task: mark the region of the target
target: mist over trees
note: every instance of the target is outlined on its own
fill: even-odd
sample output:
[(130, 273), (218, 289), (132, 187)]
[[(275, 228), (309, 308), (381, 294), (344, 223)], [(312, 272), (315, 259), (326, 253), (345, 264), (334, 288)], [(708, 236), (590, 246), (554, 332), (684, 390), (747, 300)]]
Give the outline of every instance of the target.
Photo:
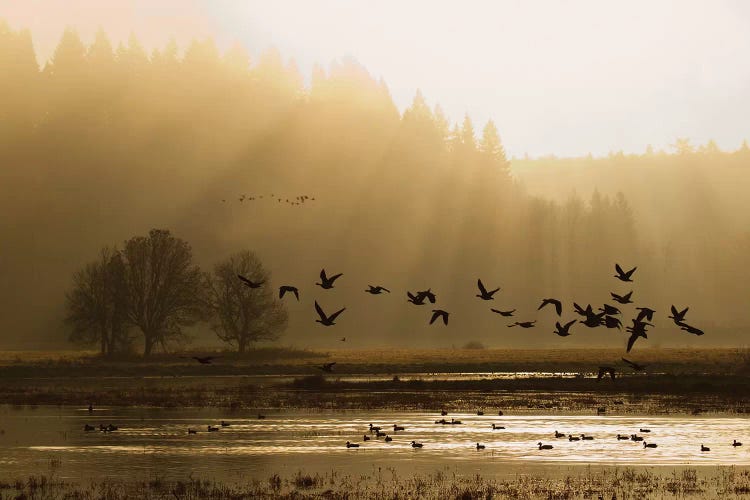
[[(608, 299), (613, 262), (639, 266), (636, 300), (665, 312), (671, 302), (689, 304), (697, 322), (730, 332), (705, 341), (737, 343), (736, 327), (750, 324), (748, 308), (739, 306), (747, 278), (749, 201), (740, 188), (750, 181), (748, 149), (725, 153), (714, 147), (677, 147), (674, 154), (616, 155), (602, 159), (509, 160), (495, 123), (474, 124), (468, 115), (454, 125), (419, 92), (402, 115), (394, 104), (385, 82), (370, 75), (358, 62), (347, 58), (315, 68), (307, 84), (294, 63), (272, 48), (253, 60), (241, 46), (221, 53), (211, 40), (196, 40), (182, 49), (173, 43), (150, 51), (134, 37), (114, 48), (103, 31), (89, 44), (67, 29), (49, 62), (36, 61), (31, 33), (0, 26), (0, 87), (0, 272), (6, 286), (0, 288), (0, 325), (0, 342), (21, 338), (38, 339), (34, 346), (52, 346), (65, 318), (65, 291), (70, 289), (70, 276), (93, 259), (102, 242), (120, 241), (154, 227), (169, 227), (190, 242), (196, 265), (206, 268), (248, 241), (275, 278), (311, 284), (322, 266), (334, 266), (346, 274), (334, 294), (356, 318), (346, 335), (356, 345), (451, 346), (452, 336), (426, 329), (422, 318), (397, 300), (368, 307), (362, 289), (369, 280), (399, 291), (433, 286), (459, 326), (490, 347), (556, 345), (556, 340), (504, 331), (495, 317), (471, 314), (474, 282), (478, 276), (503, 286), (495, 301), (534, 313), (540, 296), (599, 303)], [(288, 340), (304, 345), (331, 345), (332, 338), (309, 336), (310, 312), (290, 303)], [(569, 344), (619, 345), (623, 339), (594, 332), (571, 336)], [(303, 193), (317, 198), (314, 205), (294, 206), (269, 201), (268, 193), (284, 196)], [(182, 321), (167, 321), (153, 330), (152, 346), (181, 331)], [(78, 324), (80, 338), (104, 338), (102, 326)], [(97, 280), (94, 268), (75, 279), (80, 285)], [(237, 201), (242, 194), (267, 196), (252, 203)], [(684, 342), (677, 332), (667, 341)]]

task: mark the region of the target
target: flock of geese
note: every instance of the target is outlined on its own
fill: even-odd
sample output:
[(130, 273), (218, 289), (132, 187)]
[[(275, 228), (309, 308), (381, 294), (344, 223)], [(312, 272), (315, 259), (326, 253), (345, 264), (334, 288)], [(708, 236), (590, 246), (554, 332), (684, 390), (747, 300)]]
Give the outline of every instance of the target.
[[(363, 442), (384, 438), (384, 442), (392, 442), (393, 439), (388, 432), (383, 431), (383, 427), (374, 425), (370, 422), (368, 431), (363, 436)], [(614, 438), (619, 442), (624, 441), (638, 442), (642, 443), (644, 449), (651, 448), (658, 448), (657, 444), (653, 442), (647, 442), (643, 436), (640, 436), (636, 433), (623, 435), (618, 433)], [(583, 433), (574, 435), (554, 430), (554, 436), (555, 440), (566, 439), (570, 442), (587, 441), (593, 441), (595, 437)], [(462, 425), (462, 421), (453, 419), (449, 421), (443, 418), (433, 423), (440, 425)], [(555, 447), (550, 444), (545, 444), (540, 441), (536, 445), (539, 450), (550, 450)], [(412, 448), (423, 448), (424, 444), (413, 439), (410, 443)], [(499, 430), (506, 430), (505, 426), (492, 423), (490, 428), (492, 431)], [(405, 427), (394, 424), (392, 426), (393, 434), (399, 431), (406, 431)], [(348, 441), (345, 444), (346, 448), (359, 448), (361, 444)], [(486, 445), (477, 442), (475, 446), (476, 450), (486, 450)], [(711, 452), (710, 448), (701, 443), (700, 448), (700, 452)], [(642, 434), (651, 433), (651, 429), (645, 428), (641, 428), (637, 431)], [(734, 439), (731, 445), (734, 448), (742, 446), (742, 443)], [(448, 413), (443, 409), (440, 416), (445, 417)], [(478, 410), (477, 415), (484, 415), (484, 412)], [(499, 410), (498, 415), (503, 417), (503, 412)]]
[[(300, 206), (310, 202), (315, 201), (315, 197), (311, 197), (307, 195), (297, 195), (292, 197), (278, 196), (272, 193), (265, 198), (266, 200), (276, 200), (277, 203), (284, 203), (293, 206)], [(265, 199), (263, 195), (254, 195), (240, 194), (237, 199), (239, 203), (259, 201)], [(227, 203), (228, 201), (226, 198), (221, 200), (222, 203)]]
[[(620, 308), (624, 305), (633, 304), (633, 290), (623, 294), (610, 292), (611, 298), (618, 306), (607, 303), (596, 309), (590, 303), (584, 307), (573, 301), (573, 312), (583, 318), (569, 320), (564, 322), (556, 321), (553, 333), (561, 337), (571, 336), (571, 329), (577, 322), (589, 328), (603, 328), (622, 330), (623, 324), (620, 318), (623, 314)], [(624, 330), (629, 334), (626, 351), (629, 354), (638, 338), (648, 339), (648, 327), (654, 327), (653, 319), (656, 311), (649, 307), (634, 307), (637, 312), (636, 317), (631, 319), (632, 325), (626, 326)], [(704, 334), (703, 330), (689, 324), (685, 320), (689, 307), (680, 310), (672, 304), (670, 318), (682, 331), (699, 336)], [(427, 304), (436, 304), (438, 295), (429, 288), (425, 290), (406, 291), (407, 302), (415, 306), (423, 306)], [(333, 312), (326, 312), (315, 299), (314, 308), (319, 318), (314, 321), (328, 327), (336, 325), (336, 321), (347, 308), (343, 307)], [(476, 297), (483, 301), (492, 301), (501, 287), (489, 288), (478, 278)], [(323, 268), (320, 273), (320, 281), (314, 284), (325, 290), (333, 289), (336, 282), (344, 273), (338, 273), (329, 276)], [(447, 326), (449, 322), (450, 312), (441, 308), (431, 309), (428, 322), (431, 325), (440, 321)], [(551, 305), (559, 318), (563, 316), (563, 302), (556, 298), (544, 298), (538, 307), (537, 312)], [(632, 283), (637, 267), (625, 271), (619, 264), (615, 264), (615, 278), (622, 282)], [(297, 286), (285, 284), (279, 287), (278, 297), (282, 299), (289, 294), (300, 300), (300, 292)], [(265, 285), (264, 281), (255, 281), (243, 275), (238, 275), (238, 279), (250, 289), (257, 289)], [(382, 285), (369, 285), (365, 292), (375, 296), (392, 292)], [(534, 328), (538, 320), (513, 321), (506, 327)], [(614, 380), (617, 369), (610, 366), (601, 366), (597, 378), (601, 379), (607, 374)], [(502, 309), (490, 308), (490, 311), (504, 317), (513, 317), (516, 309)], [(642, 371), (647, 367), (622, 357), (623, 362), (636, 371)], [(329, 363), (318, 368), (326, 372), (331, 372), (335, 363)], [(346, 336), (340, 339), (345, 342)]]

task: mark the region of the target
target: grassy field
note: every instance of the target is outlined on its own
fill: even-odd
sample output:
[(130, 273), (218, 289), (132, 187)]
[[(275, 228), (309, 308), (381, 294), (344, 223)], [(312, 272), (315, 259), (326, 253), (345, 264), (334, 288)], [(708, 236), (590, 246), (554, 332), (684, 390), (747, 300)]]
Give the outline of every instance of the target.
[(334, 472), (312, 475), (300, 472), (289, 477), (271, 476), (264, 481), (256, 480), (241, 484), (224, 484), (196, 479), (178, 482), (159, 480), (122, 482), (111, 480), (82, 484), (67, 482), (43, 476), (35, 476), (0, 483), (0, 499), (100, 499), (117, 500), (136, 497), (145, 500), (171, 498), (186, 500), (210, 498), (233, 499), (264, 498), (297, 499), (393, 499), (397, 498), (466, 499), (510, 498), (515, 499), (657, 499), (674, 497), (696, 499), (729, 498), (750, 498), (750, 471), (731, 467), (710, 468), (707, 472), (688, 468), (662, 474), (652, 472), (646, 468), (626, 468), (586, 469), (583, 473), (556, 478), (538, 475), (522, 475), (506, 480), (487, 479), (479, 475), (461, 476), (442, 471), (424, 475), (403, 476), (393, 469), (377, 470), (370, 474), (351, 476)]

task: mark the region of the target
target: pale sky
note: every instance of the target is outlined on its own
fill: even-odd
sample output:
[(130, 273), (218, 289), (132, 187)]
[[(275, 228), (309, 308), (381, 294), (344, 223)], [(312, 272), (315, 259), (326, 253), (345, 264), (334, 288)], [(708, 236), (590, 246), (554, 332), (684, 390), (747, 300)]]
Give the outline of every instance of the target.
[(0, 18), (6, 19), (14, 29), (30, 28), (42, 58), (47, 58), (66, 25), (76, 27), (86, 42), (101, 25), (115, 42), (126, 38), (132, 30), (147, 46), (162, 46), (171, 35), (184, 45), (191, 36), (213, 36), (222, 48), (238, 40), (254, 55), (273, 44), (287, 57), (293, 57), (307, 77), (314, 62), (325, 64), (341, 56), (353, 56), (374, 75), (385, 79), (398, 106), (403, 110), (419, 87), (431, 103), (439, 102), (452, 120), (460, 120), (468, 112), (479, 129), (488, 118), (495, 119), (509, 155), (554, 155), (605, 154), (612, 150), (643, 151), (648, 143), (665, 148), (677, 137), (687, 137), (700, 144), (713, 137), (722, 148), (735, 149), (750, 130), (750, 1), (632, 0), (627, 1), (583, 0), (407, 1), (317, 0), (0, 0)]

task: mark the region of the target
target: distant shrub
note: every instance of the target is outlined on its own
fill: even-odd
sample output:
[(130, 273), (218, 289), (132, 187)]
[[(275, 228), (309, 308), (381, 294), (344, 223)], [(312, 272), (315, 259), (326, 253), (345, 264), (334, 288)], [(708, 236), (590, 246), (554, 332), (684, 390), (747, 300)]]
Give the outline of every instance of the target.
[(464, 350), (465, 349), (482, 350), (487, 349), (485, 345), (478, 341), (470, 341), (463, 345)]

